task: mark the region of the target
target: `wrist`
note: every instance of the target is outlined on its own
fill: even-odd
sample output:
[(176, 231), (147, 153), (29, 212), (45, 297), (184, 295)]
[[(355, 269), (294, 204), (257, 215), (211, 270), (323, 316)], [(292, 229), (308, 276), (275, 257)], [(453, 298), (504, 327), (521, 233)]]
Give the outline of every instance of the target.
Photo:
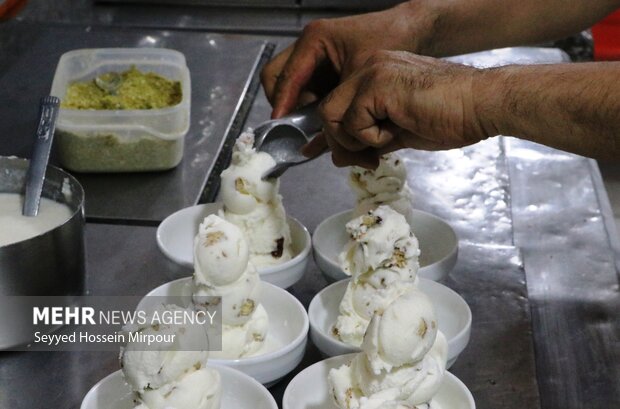
[(406, 47), (406, 51), (421, 55), (432, 56), (439, 56), (435, 40), (440, 22), (440, 7), (436, 4), (441, 2), (430, 0), (410, 0), (400, 4), (392, 9), (399, 20), (405, 24), (404, 33), (407, 42)]
[(471, 94), (474, 113), (477, 123), (477, 127), (483, 135), (483, 139), (502, 134), (510, 134), (503, 122), (509, 114), (504, 106), (506, 98), (506, 86), (508, 78), (505, 72), (506, 68), (492, 68), (490, 69), (481, 69), (477, 70), (473, 73)]

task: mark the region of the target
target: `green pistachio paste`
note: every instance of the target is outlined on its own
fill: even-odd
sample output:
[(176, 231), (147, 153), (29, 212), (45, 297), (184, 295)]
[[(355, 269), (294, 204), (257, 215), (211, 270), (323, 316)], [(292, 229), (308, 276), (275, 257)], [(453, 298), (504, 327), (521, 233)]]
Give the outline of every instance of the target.
[(62, 108), (86, 110), (134, 110), (159, 109), (174, 106), (181, 102), (182, 96), (181, 85), (179, 81), (172, 81), (152, 72), (143, 72), (132, 66), (130, 69), (121, 73), (110, 72), (99, 76), (99, 85), (95, 79), (88, 81), (71, 83), (61, 104)]

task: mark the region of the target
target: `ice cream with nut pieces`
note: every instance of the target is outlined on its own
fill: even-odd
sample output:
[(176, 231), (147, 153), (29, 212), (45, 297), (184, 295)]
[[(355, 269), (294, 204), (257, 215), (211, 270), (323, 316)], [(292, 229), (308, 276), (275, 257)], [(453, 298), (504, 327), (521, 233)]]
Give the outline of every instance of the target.
[(198, 307), (210, 307), (204, 304), (213, 297), (221, 297), (222, 325), (222, 351), (212, 351), (211, 356), (220, 359), (236, 359), (256, 354), (264, 344), (269, 324), (267, 312), (260, 303), (260, 280), (256, 269), (250, 260), (249, 248), (242, 231), (235, 225), (216, 215), (210, 215), (199, 225), (199, 231), (194, 242), (194, 251), (193, 300)]
[(416, 286), (418, 269), (419, 245), (404, 216), (388, 206), (383, 205), (350, 221), (346, 226), (350, 239), (340, 256), (340, 264), (344, 272), (351, 277), (339, 308), (340, 313), (332, 330), (333, 335), (338, 339), (353, 346), (360, 346), (373, 314), (380, 313), (393, 301), (401, 295)]
[(441, 409), (438, 403), (433, 399), (440, 387), (446, 370), (447, 352), (447, 342), (445, 336), (439, 331), (433, 305), (425, 294), (416, 289), (412, 289), (399, 297), (386, 307), (382, 313), (376, 312), (372, 318), (362, 344), (362, 351), (354, 356), (350, 363), (330, 371), (328, 378), (334, 402), (342, 409), (383, 409), (387, 408), (402, 409)]
[[(205, 328), (199, 325), (172, 323), (168, 324), (160, 323), (154, 324), (154, 319), (145, 319), (143, 325), (135, 324), (129, 331), (149, 335), (174, 335), (174, 337), (161, 337), (165, 341), (152, 344), (142, 340), (131, 341), (122, 349), (120, 358), (123, 376), (133, 390), (136, 409), (220, 409), (221, 383), (220, 375), (217, 371), (206, 366), (208, 357), (208, 340)], [(183, 312), (184, 309), (175, 305), (162, 305), (152, 313), (160, 314), (164, 311), (176, 311)]]
[(376, 208), (381, 205), (388, 205), (400, 213), (408, 217), (412, 210), (412, 194), (407, 182), (407, 171), (403, 161), (396, 153), (390, 153), (385, 155), (381, 156), (379, 164), (376, 170), (371, 170), (355, 166), (351, 168), (349, 176), (349, 183), (353, 190), (357, 196), (356, 206), (354, 210), (354, 216), (362, 215)]
[(221, 189), (220, 193), (223, 206), (220, 216), (239, 227), (247, 238), (250, 254), (250, 259), (256, 267), (275, 265), (291, 259), (292, 255), (290, 231), (279, 190), (279, 180), (275, 179), (262, 180), (262, 176), (275, 165), (275, 160), (267, 153), (257, 151), (254, 147), (254, 135), (250, 132), (245, 132), (239, 137), (233, 149), (231, 164), (221, 175)]

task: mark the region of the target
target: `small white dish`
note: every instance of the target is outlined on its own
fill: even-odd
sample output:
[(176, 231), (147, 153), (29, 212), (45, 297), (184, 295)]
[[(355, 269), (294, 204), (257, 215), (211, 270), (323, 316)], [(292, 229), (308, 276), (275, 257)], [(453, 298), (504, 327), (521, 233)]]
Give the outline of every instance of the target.
[[(300, 372), (288, 385), (283, 395), (283, 409), (305, 409), (309, 408), (338, 409), (331, 397), (330, 388), (327, 377), (330, 369), (339, 367), (351, 361), (353, 355), (344, 355), (330, 358), (316, 363)], [(433, 399), (444, 409), (475, 409), (475, 404), (472, 394), (464, 384), (453, 374), (446, 372), (441, 387)]]
[[(420, 278), (418, 288), (428, 296), (434, 305), (439, 328), (444, 334), (448, 341), (448, 357), (447, 368), (451, 367), (470, 340), (472, 316), (470, 308), (461, 296), (449, 288), (432, 280)], [(327, 356), (334, 356), (347, 354), (360, 351), (360, 349), (347, 344), (335, 338), (332, 334), (331, 330), (336, 321), (339, 314), (339, 306), (350, 280), (341, 280), (323, 289), (312, 299), (308, 311), (310, 323), (310, 336), (313, 342), (321, 352)]]
[[(225, 367), (219, 367), (215, 369), (221, 374), (222, 390), (221, 409), (231, 408), (238, 409), (279, 409), (273, 397), (265, 387), (249, 376), (237, 370)], [(135, 406), (132, 399), (132, 392), (130, 387), (125, 381), (120, 369), (107, 376), (93, 386), (83, 399), (80, 409), (133, 409)]]
[[(193, 247), (194, 239), (198, 231), (199, 224), (210, 214), (216, 214), (222, 207), (222, 203), (208, 203), (184, 208), (172, 214), (162, 221), (157, 230), (156, 238), (158, 246), (164, 255), (172, 261), (185, 267), (193, 269)], [(311, 237), (306, 227), (293, 217), (288, 216), (287, 220), (290, 228), (293, 254), (293, 259), (277, 265), (257, 268), (262, 280), (282, 288), (288, 288), (300, 280), (305, 272), (309, 258), (311, 246)]]
[[(446, 277), (453, 268), (456, 262), (458, 253), (458, 239), (453, 229), (446, 222), (434, 215), (414, 209), (407, 221), (418, 239), (420, 247), (420, 269), (418, 273), (420, 277), (438, 281)], [(329, 280), (341, 280), (349, 277), (341, 269), (337, 258), (349, 239), (345, 229), (345, 224), (352, 219), (352, 210), (331, 215), (317, 226), (312, 237), (314, 258), (320, 269)]]
[[(309, 321), (305, 308), (296, 298), (287, 291), (279, 287), (265, 282), (261, 282), (261, 303), (269, 315), (269, 328), (264, 347), (255, 355), (238, 359), (221, 359), (209, 358), (209, 366), (224, 366), (236, 369), (252, 377), (264, 385), (270, 386), (274, 384), (291, 371), (300, 363), (304, 355), (308, 337)], [(168, 282), (156, 288), (147, 294), (138, 305), (139, 309), (149, 310), (149, 297), (156, 297), (158, 305), (167, 302), (165, 297), (171, 297), (169, 303), (178, 303), (182, 300), (187, 302), (180, 307), (188, 307), (191, 303), (192, 287), (191, 278), (187, 277)]]

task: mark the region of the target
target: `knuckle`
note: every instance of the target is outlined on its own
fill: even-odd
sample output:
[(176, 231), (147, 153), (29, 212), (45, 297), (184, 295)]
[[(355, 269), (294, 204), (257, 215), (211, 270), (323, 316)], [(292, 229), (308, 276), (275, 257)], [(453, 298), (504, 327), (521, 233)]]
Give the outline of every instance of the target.
[(319, 105), (317, 108), (317, 111), (320, 117), (323, 119), (324, 123), (328, 123), (330, 118), (329, 102), (330, 102), (331, 97), (328, 95)]
[(391, 55), (391, 52), (386, 50), (374, 50), (370, 55), (367, 61), (368, 64), (371, 65), (381, 64), (382, 63), (389, 59)]
[(326, 24), (326, 19), (318, 19), (311, 21), (303, 28), (302, 32), (302, 36), (313, 36), (317, 35), (322, 32)]

